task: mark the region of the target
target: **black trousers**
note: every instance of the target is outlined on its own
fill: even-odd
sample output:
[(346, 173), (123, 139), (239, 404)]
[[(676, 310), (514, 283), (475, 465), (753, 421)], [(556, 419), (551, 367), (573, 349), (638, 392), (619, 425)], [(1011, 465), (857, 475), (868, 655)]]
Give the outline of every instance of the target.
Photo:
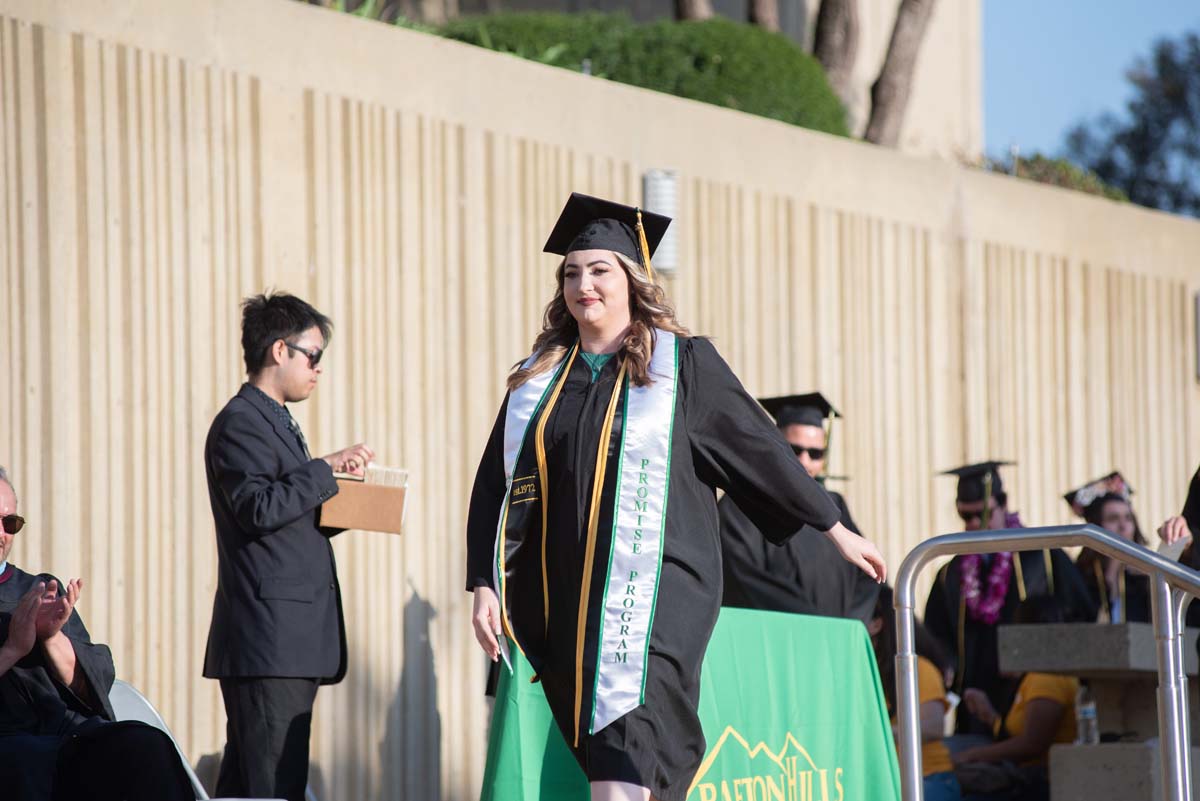
[(167, 735), (155, 728), (138, 722), (119, 722), (102, 724), (63, 738), (58, 752), (53, 783), (53, 801), (77, 801), (82, 798), (91, 801), (194, 801), (195, 795), (175, 747)]
[(280, 798), (289, 801), (303, 801), (307, 783), (312, 712), (319, 680), (299, 678), (234, 678), (219, 680), (227, 717), (227, 742), (219, 773), (215, 796), (222, 797)]

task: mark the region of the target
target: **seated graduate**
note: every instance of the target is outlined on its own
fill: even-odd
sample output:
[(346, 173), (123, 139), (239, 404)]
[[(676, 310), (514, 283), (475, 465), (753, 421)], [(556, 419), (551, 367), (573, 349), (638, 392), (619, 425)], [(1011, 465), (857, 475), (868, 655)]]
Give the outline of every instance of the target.
[(174, 801), (195, 798), (173, 742), (159, 730), (138, 722), (114, 722), (108, 695), (116, 675), (108, 647), (93, 643), (75, 608), (84, 584), (79, 578), (64, 585), (49, 574), (32, 575), (7, 562), (16, 536), (24, 528), (25, 520), (17, 514), (17, 497), (6, 472), (0, 467), (0, 783), (5, 801), (79, 800), (100, 801)]
[[(950, 707), (946, 692), (944, 677), (949, 661), (939, 645), (919, 621), (914, 621), (914, 643), (917, 656), (917, 676), (922, 744), (921, 760), (923, 772), (924, 798), (928, 801), (956, 801), (962, 796), (954, 774), (950, 753), (943, 737), (945, 716)], [(893, 604), (894, 593), (890, 586), (884, 585), (880, 590), (868, 628), (894, 733), (898, 711), (895, 662), (898, 647)]]
[[(955, 670), (954, 691), (960, 695), (966, 687), (980, 688), (999, 709), (1012, 694), (1013, 683), (999, 674), (997, 626), (1011, 622), (1019, 602), (1042, 593), (1055, 597), (1069, 622), (1091, 622), (1096, 619), (1097, 605), (1092, 601), (1073, 561), (1059, 548), (1039, 551), (956, 556), (939, 571), (929, 594), (924, 617), (925, 625), (954, 659)], [(1010, 511), (999, 470), (1006, 462), (991, 461), (957, 468), (946, 473), (958, 477), (956, 508), (966, 531), (1024, 527), (1018, 515)], [(964, 703), (957, 710), (957, 734), (985, 734), (991, 729), (973, 717)]]
[[(858, 619), (866, 623), (870, 619), (878, 592), (878, 584), (845, 560), (830, 541), (808, 526), (779, 546), (769, 541), (728, 495), (718, 503), (724, 588), (722, 606)], [(834, 418), (842, 416), (820, 393), (759, 399), (793, 449), (807, 473), (825, 486), (828, 456)], [(850, 530), (860, 534), (841, 493), (826, 490), (839, 509), (841, 523)]]
[[(1151, 618), (1149, 577), (1145, 574), (1123, 566), (1121, 562), (1084, 547), (1078, 556), (1076, 564), (1092, 600), (1099, 609), (1099, 623), (1149, 622)], [(1113, 472), (1063, 496), (1075, 513), (1087, 522), (1140, 545), (1147, 544), (1131, 505), (1132, 490), (1119, 472)]]
[[(1074, 677), (1031, 672), (1021, 676), (1011, 701), (1002, 714), (982, 689), (968, 687), (962, 700), (974, 717), (991, 727), (995, 742), (956, 752), (952, 758), (967, 801), (1043, 801), (1049, 797), (1048, 756), (1052, 744), (1073, 742), (1076, 736), (1075, 701), (1080, 682)], [(1041, 595), (1028, 597), (1018, 608), (1013, 622), (1023, 624), (1064, 623), (1061, 607), (1054, 597)]]

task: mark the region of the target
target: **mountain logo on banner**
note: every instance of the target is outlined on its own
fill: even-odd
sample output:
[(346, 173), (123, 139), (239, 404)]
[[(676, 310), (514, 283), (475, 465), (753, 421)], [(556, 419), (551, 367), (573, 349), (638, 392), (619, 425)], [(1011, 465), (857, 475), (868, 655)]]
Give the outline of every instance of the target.
[[(820, 767), (792, 734), (788, 732), (780, 749), (774, 752), (763, 740), (753, 745), (732, 726), (727, 726), (702, 763), (689, 789), (687, 801), (844, 801), (843, 767)], [(718, 766), (713, 775), (723, 777), (714, 781), (704, 781), (713, 766)]]

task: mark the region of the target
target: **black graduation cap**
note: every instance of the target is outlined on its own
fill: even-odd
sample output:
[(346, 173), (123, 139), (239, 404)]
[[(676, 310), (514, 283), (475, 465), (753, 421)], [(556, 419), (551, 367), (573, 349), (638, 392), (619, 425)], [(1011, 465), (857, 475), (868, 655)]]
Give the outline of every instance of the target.
[[(778, 428), (783, 429), (791, 425), (809, 425), (823, 428), (826, 433), (826, 465), (828, 465), (828, 451), (832, 441), (832, 420), (843, 417), (820, 392), (757, 399), (763, 407), (775, 420)], [(827, 479), (847, 481), (848, 477), (823, 474), (816, 479), (822, 483)]]
[(970, 503), (985, 500), (985, 485), (990, 475), (991, 495), (995, 497), (1003, 493), (1003, 486), (998, 468), (1015, 464), (1007, 461), (988, 461), (964, 466), (945, 471), (939, 475), (950, 475), (959, 477), (956, 498), (957, 502)]
[(758, 401), (776, 421), (777, 426), (782, 429), (790, 425), (808, 425), (824, 427), (827, 421), (842, 416), (820, 392), (804, 394), (762, 398)]
[[(646, 268), (649, 275), (653, 276), (649, 261), (665, 234), (671, 222), (670, 218), (633, 207), (579, 193), (571, 193), (544, 247), (544, 252), (566, 256), (571, 251), (595, 249), (611, 250), (631, 258)], [(646, 251), (643, 257), (639, 229), (643, 233)]]
[(1088, 506), (1101, 497), (1111, 494), (1116, 495), (1128, 501), (1134, 491), (1119, 472), (1114, 471), (1109, 474), (1093, 481), (1079, 488), (1066, 493), (1063, 497), (1077, 515), (1083, 517)]

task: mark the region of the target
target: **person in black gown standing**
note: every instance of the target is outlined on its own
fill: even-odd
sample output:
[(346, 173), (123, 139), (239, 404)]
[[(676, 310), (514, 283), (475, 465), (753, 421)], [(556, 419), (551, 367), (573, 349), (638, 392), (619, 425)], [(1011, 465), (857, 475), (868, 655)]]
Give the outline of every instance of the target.
[(708, 340), (686, 334), (655, 281), (649, 256), (670, 223), (667, 218), (574, 193), (544, 249), (564, 256), (532, 355), (510, 374), (507, 393), (481, 460), (472, 493), (467, 529), (467, 590), (474, 593), (475, 637), (491, 659), (507, 658), (509, 641), (522, 651), (537, 675), (558, 726), (590, 784), (592, 798), (682, 801), (706, 748), (697, 712), (701, 663), (721, 604), (721, 563), (715, 488), (722, 488), (748, 510), (764, 536), (781, 541), (808, 524), (831, 539), (845, 558), (879, 581), (887, 571), (878, 549), (840, 524), (838, 507), (801, 466), (769, 417), (744, 389)]

